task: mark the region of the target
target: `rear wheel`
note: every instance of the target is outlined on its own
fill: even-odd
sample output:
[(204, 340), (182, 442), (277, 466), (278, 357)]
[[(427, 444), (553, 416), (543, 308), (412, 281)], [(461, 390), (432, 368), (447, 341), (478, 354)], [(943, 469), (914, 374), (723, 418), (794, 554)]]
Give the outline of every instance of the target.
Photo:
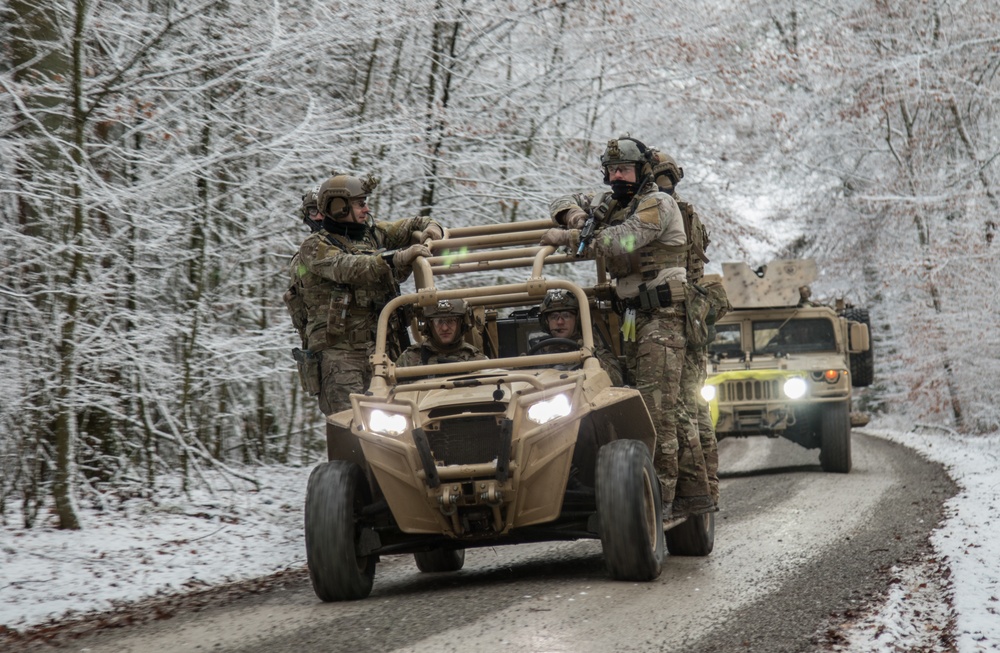
[(667, 550), (671, 555), (682, 556), (697, 556), (701, 557), (709, 555), (714, 547), (715, 523), (715, 512), (692, 516), (679, 525), (667, 531), (665, 535)]
[(648, 448), (637, 440), (624, 439), (614, 441), (601, 448), (598, 455), (596, 481), (596, 499), (602, 546), (609, 572), (614, 580), (649, 581), (659, 576), (665, 551), (665, 542), (662, 524), (662, 508), (659, 484)]
[(464, 566), (465, 556), (465, 549), (452, 550), (436, 549), (435, 550), (423, 552), (414, 552), (414, 558), (419, 571), (427, 573), (459, 571)]
[(357, 520), (361, 510), (370, 500), (368, 484), (360, 467), (353, 463), (337, 460), (318, 465), (311, 474), (308, 482), (305, 506), (305, 537), (308, 568), (311, 582), (317, 597), (326, 602), (366, 598), (372, 590), (376, 560), (375, 555), (359, 555), (359, 544), (363, 529)]
[(849, 414), (849, 401), (821, 405), (819, 430), (821, 443), (820, 461), (822, 469), (827, 472), (842, 473), (849, 473), (852, 467), (851, 446), (851, 426)]

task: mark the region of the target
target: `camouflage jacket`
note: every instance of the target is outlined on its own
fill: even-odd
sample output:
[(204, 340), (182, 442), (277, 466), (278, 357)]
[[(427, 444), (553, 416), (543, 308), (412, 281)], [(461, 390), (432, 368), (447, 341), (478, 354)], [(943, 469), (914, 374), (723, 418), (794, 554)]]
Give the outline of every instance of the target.
[[(601, 366), (608, 375), (613, 386), (623, 386), (623, 376), (621, 366), (618, 359), (611, 351), (595, 343), (595, 350), (594, 354)], [(542, 346), (534, 353), (541, 354), (561, 353), (568, 350), (568, 347), (556, 344), (549, 346)], [(581, 348), (583, 344), (582, 339), (577, 339), (578, 344)]]
[[(608, 215), (606, 224), (602, 225), (586, 250), (589, 256), (601, 256), (605, 258), (612, 277), (616, 279), (616, 292), (621, 298), (636, 297), (640, 283), (646, 283), (650, 286), (659, 286), (669, 280), (686, 280), (686, 273), (684, 261), (687, 241), (682, 214), (675, 200), (669, 195), (658, 190), (652, 181), (642, 188), (628, 205), (616, 208)], [(559, 197), (550, 203), (550, 215), (554, 220), (567, 210), (575, 206), (587, 211), (593, 210), (604, 202), (609, 193), (597, 194), (578, 194)], [(656, 247), (662, 252), (672, 251), (671, 262), (660, 266), (650, 278), (645, 278), (639, 268), (640, 256)], [(570, 250), (575, 251), (579, 242), (579, 230), (570, 230)]]
[(441, 349), (429, 340), (425, 339), (421, 343), (412, 345), (405, 350), (396, 361), (396, 367), (409, 367), (427, 364), (435, 364), (447, 362), (478, 360), (483, 360), (487, 358), (478, 348), (464, 341), (460, 342), (458, 347), (447, 349)]
[(399, 294), (399, 283), (410, 275), (411, 268), (395, 269), (381, 256), (384, 252), (409, 247), (413, 232), (422, 231), (433, 222), (430, 218), (419, 217), (389, 222), (368, 222), (362, 237), (350, 238), (321, 229), (306, 238), (293, 258), (290, 272), (293, 284), (297, 284), (306, 312), (304, 337), (309, 349), (318, 351), (330, 348), (345, 349), (364, 349), (374, 342), (374, 332), (379, 312), (383, 305)]

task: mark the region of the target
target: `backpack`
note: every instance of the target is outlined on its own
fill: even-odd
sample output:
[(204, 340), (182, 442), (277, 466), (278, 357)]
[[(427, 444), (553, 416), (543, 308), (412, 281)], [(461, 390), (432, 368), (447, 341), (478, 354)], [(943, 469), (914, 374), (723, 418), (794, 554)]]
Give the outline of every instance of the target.
[(298, 252), (292, 257), (291, 268), (291, 283), (283, 295), (284, 302), (293, 324), (300, 337), (305, 348), (307, 341), (306, 327), (308, 322), (308, 312), (303, 298), (304, 290), (301, 277), (298, 273)]
[(686, 265), (688, 280), (697, 283), (704, 274), (704, 265), (709, 262), (706, 251), (710, 243), (708, 230), (701, 221), (692, 204), (675, 196), (675, 200), (682, 214), (687, 242), (687, 260)]

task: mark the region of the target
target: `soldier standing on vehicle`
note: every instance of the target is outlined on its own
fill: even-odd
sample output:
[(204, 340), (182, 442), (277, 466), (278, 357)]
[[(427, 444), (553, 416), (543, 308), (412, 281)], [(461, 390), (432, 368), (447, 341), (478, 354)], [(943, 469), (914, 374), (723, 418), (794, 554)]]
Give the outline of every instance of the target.
[[(383, 306), (399, 294), (399, 283), (409, 276), (412, 264), (418, 256), (432, 256), (423, 240), (442, 238), (443, 229), (429, 217), (419, 217), (389, 222), (373, 221), (367, 201), (377, 182), (370, 174), (365, 180), (349, 175), (335, 173), (320, 186), (317, 195), (318, 208), (322, 218), (321, 229), (307, 237), (298, 250), (291, 273), (293, 283), (284, 296), (290, 313), (307, 349), (295, 352), (303, 387), (311, 394), (318, 395), (320, 408), (326, 416), (350, 407), (349, 395), (365, 390), (371, 376), (369, 357), (373, 350), (378, 316)], [(401, 316), (391, 316), (387, 352), (393, 358), (409, 343), (402, 341), (406, 330)]]
[[(681, 399), (688, 414), (693, 417), (704, 460), (688, 459), (682, 449), (679, 464), (680, 479), (699, 479), (702, 465), (707, 475), (713, 507), (717, 508), (719, 500), (718, 459), (718, 446), (708, 404), (701, 396), (700, 392), (707, 375), (708, 346), (711, 339), (704, 337), (717, 319), (728, 311), (729, 305), (720, 277), (714, 276), (708, 280), (704, 274), (705, 264), (709, 262), (706, 252), (710, 241), (708, 232), (693, 205), (683, 199), (675, 190), (684, 175), (683, 170), (670, 155), (656, 151), (653, 155), (653, 174), (660, 191), (671, 195), (677, 203), (683, 218), (686, 237), (685, 265), (691, 293), (701, 293), (700, 300), (711, 308), (705, 324), (699, 326), (687, 321), (688, 329), (704, 329), (705, 333), (699, 339), (698, 334), (687, 333), (687, 346), (681, 380)], [(684, 428), (693, 424), (682, 420), (679, 425)], [(690, 506), (693, 511), (703, 510), (704, 506)]]
[(427, 307), (423, 311), (424, 323), (421, 330), (425, 337), (422, 341), (407, 348), (395, 362), (397, 367), (408, 367), (420, 365), (476, 360), (485, 360), (486, 356), (476, 347), (462, 338), (470, 326), (470, 322), (465, 301), (461, 299), (439, 300), (436, 305)]
[(318, 205), (318, 194), (319, 188), (318, 186), (303, 195), (300, 210), (300, 216), (304, 224), (309, 227), (311, 232), (316, 232), (320, 230), (322, 226), (322, 216), (319, 212)]
[(550, 205), (551, 217), (567, 229), (550, 229), (542, 236), (541, 245), (566, 246), (572, 251), (580, 251), (581, 232), (589, 233), (588, 219), (597, 220), (603, 228), (581, 249), (584, 254), (604, 257), (623, 308), (623, 333), (628, 343), (626, 354), (628, 367), (652, 417), (657, 432), (654, 462), (660, 480), (664, 519), (691, 513), (691, 504), (712, 506), (705, 469), (697, 481), (678, 482), (678, 448), (688, 448), (691, 461), (704, 459), (694, 426), (678, 429), (678, 421), (691, 421), (680, 399), (680, 383), (686, 346), (685, 317), (686, 274), (684, 248), (686, 241), (683, 218), (675, 200), (657, 189), (652, 173), (651, 153), (645, 145), (629, 136), (611, 140), (601, 157), (605, 183), (612, 189), (600, 195), (574, 195), (557, 198)]
[[(540, 306), (539, 319), (540, 327), (552, 338), (565, 338), (577, 342), (578, 348), (582, 345), (582, 335), (579, 328), (579, 306), (576, 296), (571, 292), (564, 289), (548, 290)], [(607, 349), (595, 343), (595, 356), (610, 378), (612, 385), (623, 386), (623, 376), (619, 360)], [(535, 352), (539, 354), (556, 353), (569, 350), (568, 346), (555, 345), (543, 345)]]

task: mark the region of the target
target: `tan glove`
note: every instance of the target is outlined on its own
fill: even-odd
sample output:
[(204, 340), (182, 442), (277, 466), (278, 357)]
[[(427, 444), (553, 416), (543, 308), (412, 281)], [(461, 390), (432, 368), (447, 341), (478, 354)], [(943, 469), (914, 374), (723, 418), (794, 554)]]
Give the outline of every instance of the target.
[(582, 209), (578, 207), (573, 207), (566, 210), (563, 216), (563, 223), (567, 229), (582, 229), (588, 217), (587, 213)]
[(396, 251), (392, 257), (393, 267), (399, 268), (410, 267), (414, 261), (418, 256), (431, 257), (432, 255), (431, 250), (426, 246), (422, 244), (415, 244), (405, 249)]
[(553, 228), (546, 231), (541, 238), (540, 243), (542, 245), (547, 245), (557, 247), (567, 245), (570, 243), (570, 234), (567, 230), (559, 228)]
[(422, 241), (427, 239), (436, 240), (440, 240), (443, 236), (443, 230), (438, 224), (431, 223), (422, 231)]

